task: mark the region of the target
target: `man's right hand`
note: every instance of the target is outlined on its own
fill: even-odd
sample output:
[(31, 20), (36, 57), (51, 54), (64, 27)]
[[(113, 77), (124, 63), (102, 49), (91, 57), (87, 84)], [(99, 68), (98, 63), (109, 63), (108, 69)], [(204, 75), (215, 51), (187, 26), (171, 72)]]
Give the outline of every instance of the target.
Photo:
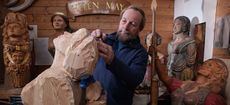
[(111, 46), (105, 43), (104, 42), (106, 38), (106, 34), (101, 31), (100, 29), (95, 29), (97, 30), (92, 31), (91, 35), (94, 36), (95, 39), (96, 37), (98, 50), (99, 51), (99, 55), (105, 60), (106, 64), (111, 64), (111, 62), (112, 62), (114, 58), (114, 54), (113, 50)]

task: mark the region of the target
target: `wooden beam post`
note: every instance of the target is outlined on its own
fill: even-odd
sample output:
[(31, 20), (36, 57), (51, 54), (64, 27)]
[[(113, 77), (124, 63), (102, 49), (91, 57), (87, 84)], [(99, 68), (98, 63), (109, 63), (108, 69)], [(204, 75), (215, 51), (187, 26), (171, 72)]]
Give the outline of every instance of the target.
[(155, 68), (156, 68), (155, 66), (156, 62), (155, 64), (155, 59), (157, 55), (156, 56), (157, 52), (156, 49), (155, 49), (157, 45), (156, 42), (157, 38), (155, 32), (156, 34), (155, 30), (156, 32), (156, 12), (157, 4), (156, 0), (153, 0), (151, 5), (152, 13), (152, 36), (153, 34), (152, 38), (152, 42), (150, 47), (152, 47), (153, 51), (152, 49), (151, 56), (152, 54), (151, 59), (151, 105), (157, 105), (158, 103), (158, 80), (154, 78), (155, 73), (156, 75), (155, 70), (156, 72)]

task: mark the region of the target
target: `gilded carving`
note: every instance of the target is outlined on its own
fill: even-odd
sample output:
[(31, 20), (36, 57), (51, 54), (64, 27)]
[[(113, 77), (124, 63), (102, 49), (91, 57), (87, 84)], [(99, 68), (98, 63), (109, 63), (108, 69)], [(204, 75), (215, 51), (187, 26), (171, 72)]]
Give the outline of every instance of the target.
[(5, 70), (5, 77), (8, 78), (9, 81), (6, 80), (5, 82), (11, 82), (8, 84), (11, 84), (11, 87), (18, 88), (23, 87), (29, 81), (29, 77), (31, 62), (31, 52), (29, 36), (28, 31), (28, 26), (27, 22), (26, 17), (24, 14), (18, 13), (8, 13), (5, 19), (3, 27), (3, 51)]

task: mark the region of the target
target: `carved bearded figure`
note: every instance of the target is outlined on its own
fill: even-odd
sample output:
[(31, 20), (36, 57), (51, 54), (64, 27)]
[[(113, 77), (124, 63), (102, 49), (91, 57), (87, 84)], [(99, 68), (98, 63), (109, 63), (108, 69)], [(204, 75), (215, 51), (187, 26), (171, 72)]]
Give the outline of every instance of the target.
[(3, 51), (5, 70), (5, 84), (9, 86), (7, 87), (19, 88), (23, 87), (25, 84), (29, 82), (30, 69), (31, 63), (31, 51), (29, 37), (28, 30), (28, 26), (27, 22), (26, 17), (24, 14), (18, 13), (8, 13), (5, 18), (4, 24), (3, 35), (3, 46), (4, 46)]
[[(226, 105), (225, 101), (222, 95), (221, 96), (221, 92), (224, 92), (224, 88), (226, 84), (228, 76), (228, 69), (224, 62), (218, 59), (210, 59), (206, 61), (199, 67), (197, 77), (195, 81), (182, 81), (184, 82), (171, 80), (173, 81), (170, 87), (169, 86), (170, 90), (175, 89), (174, 91), (170, 91), (173, 93), (171, 93), (172, 105)], [(176, 81), (177, 81), (177, 85), (173, 84), (176, 83)]]

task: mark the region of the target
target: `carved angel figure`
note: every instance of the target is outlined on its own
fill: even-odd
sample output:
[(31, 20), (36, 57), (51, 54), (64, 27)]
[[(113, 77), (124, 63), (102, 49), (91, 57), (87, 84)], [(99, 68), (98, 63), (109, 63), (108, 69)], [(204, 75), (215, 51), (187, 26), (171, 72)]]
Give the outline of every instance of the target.
[(82, 28), (75, 32), (71, 34), (71, 33), (66, 32), (62, 35), (61, 35), (54, 39), (55, 53), (53, 63), (50, 68), (41, 73), (38, 77), (33, 80), (24, 87), (21, 94), (24, 105), (79, 105), (81, 97), (82, 91), (79, 85), (80, 78), (86, 75), (91, 75), (95, 66), (98, 56), (97, 44), (96, 40), (92, 37), (86, 29)]

